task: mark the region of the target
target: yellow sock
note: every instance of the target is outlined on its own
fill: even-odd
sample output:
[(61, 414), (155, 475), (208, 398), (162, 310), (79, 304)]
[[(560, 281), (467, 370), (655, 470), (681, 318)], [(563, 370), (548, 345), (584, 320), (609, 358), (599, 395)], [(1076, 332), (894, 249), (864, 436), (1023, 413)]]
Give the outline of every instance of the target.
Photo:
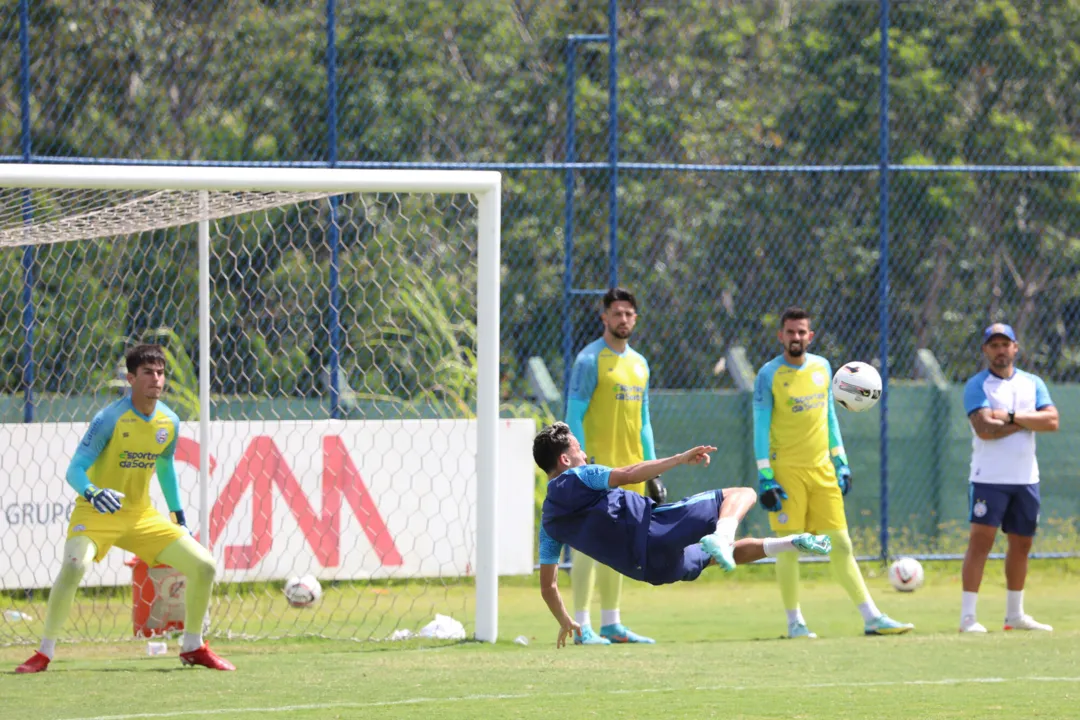
[(615, 570), (607, 566), (597, 563), (597, 582), (600, 594), (602, 618), (601, 625), (617, 624), (621, 622), (619, 613), (623, 583), (623, 576)]
[(169, 565), (184, 574), (186, 579), (185, 596), (185, 629), (182, 651), (188, 652), (202, 645), (202, 634), (203, 622), (209, 606), (216, 569), (215, 561), (209, 551), (191, 537), (186, 535), (167, 546), (160, 554), (154, 562)]
[(85, 536), (75, 536), (66, 541), (63, 551), (61, 568), (51, 588), (47, 607), (41, 651), (52, 659), (56, 641), (69, 616), (75, 595), (79, 585), (97, 552), (97, 548), (94, 542)]
[(791, 613), (797, 611), (799, 607), (799, 581), (800, 571), (798, 563), (798, 553), (792, 552), (787, 552), (776, 555), (776, 567), (777, 577), (785, 610)]
[(870, 602), (869, 593), (854, 556), (852, 544), (848, 530), (827, 530), (822, 533), (829, 535), (832, 541), (832, 550), (830, 556), (830, 562), (835, 580), (841, 585), (855, 604), (860, 606)]
[(597, 563), (591, 558), (575, 550), (572, 550), (572, 566), (570, 574), (575, 615), (575, 621), (582, 625), (590, 624), (589, 610), (591, 605), (593, 585), (595, 579)]

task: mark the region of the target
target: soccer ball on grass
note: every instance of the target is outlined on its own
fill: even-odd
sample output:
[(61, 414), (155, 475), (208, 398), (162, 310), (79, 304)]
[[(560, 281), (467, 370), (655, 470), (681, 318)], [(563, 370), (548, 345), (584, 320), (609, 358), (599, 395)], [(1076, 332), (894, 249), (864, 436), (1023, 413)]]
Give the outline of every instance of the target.
[(891, 584), (898, 592), (911, 592), (923, 585), (924, 573), (922, 566), (915, 558), (903, 557), (894, 561), (889, 567), (888, 576)]
[(302, 577), (294, 577), (287, 581), (284, 587), (284, 593), (290, 606), (295, 607), (307, 607), (312, 605), (321, 597), (322, 591), (321, 584), (313, 575), (306, 575)]

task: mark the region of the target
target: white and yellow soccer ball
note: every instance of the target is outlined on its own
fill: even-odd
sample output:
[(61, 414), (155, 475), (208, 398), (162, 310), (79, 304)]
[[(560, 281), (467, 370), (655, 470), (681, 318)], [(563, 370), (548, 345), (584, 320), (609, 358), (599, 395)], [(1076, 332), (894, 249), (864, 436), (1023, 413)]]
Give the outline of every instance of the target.
[(889, 566), (888, 575), (890, 582), (895, 589), (901, 592), (912, 592), (920, 587), (924, 580), (924, 571), (922, 565), (916, 559), (909, 557), (900, 557)]
[(284, 593), (290, 606), (295, 607), (308, 607), (315, 603), (322, 595), (321, 583), (311, 574), (300, 577), (294, 577), (285, 582)]
[(882, 381), (879, 373), (874, 367), (866, 363), (856, 361), (844, 364), (837, 369), (832, 380), (832, 388), (835, 401), (848, 410), (855, 412), (863, 412), (870, 409), (876, 405), (882, 394)]

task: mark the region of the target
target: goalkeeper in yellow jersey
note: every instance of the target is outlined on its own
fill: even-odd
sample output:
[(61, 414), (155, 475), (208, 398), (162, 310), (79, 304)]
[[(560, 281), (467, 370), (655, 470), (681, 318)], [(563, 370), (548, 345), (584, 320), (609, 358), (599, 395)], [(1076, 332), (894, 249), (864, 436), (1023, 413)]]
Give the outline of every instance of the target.
[[(70, 612), (76, 590), (91, 562), (100, 562), (114, 545), (136, 555), (149, 564), (166, 564), (186, 575), (185, 629), (179, 658), (184, 665), (197, 665), (219, 670), (235, 670), (234, 666), (211, 651), (202, 640), (202, 626), (209, 604), (216, 570), (213, 556), (191, 536), (186, 525), (173, 458), (180, 426), (178, 416), (159, 400), (165, 384), (165, 354), (158, 345), (137, 345), (126, 353), (127, 379), (131, 386), (131, 395), (111, 404), (96, 415), (73, 457), (65, 479), (80, 496), (71, 517), (62, 565), (50, 593), (42, 642), (37, 653), (16, 669), (16, 673), (36, 673), (46, 670), (55, 652), (56, 640)], [(156, 472), (174, 522), (164, 517), (150, 504), (149, 479)]]
[[(630, 347), (628, 341), (637, 321), (637, 304), (632, 292), (622, 288), (613, 288), (603, 296), (603, 336), (588, 345), (577, 355), (572, 371), (566, 420), (573, 434), (581, 441), (589, 462), (617, 468), (656, 458), (648, 402), (649, 366), (645, 358)], [(575, 644), (604, 645), (612, 643), (654, 643), (652, 639), (633, 633), (621, 621), (620, 604), (623, 575), (574, 549), (571, 577), (576, 622), (580, 627), (574, 638)], [(602, 620), (599, 635), (592, 629), (590, 609), (594, 579), (599, 580)], [(650, 496), (659, 504), (664, 500), (663, 486), (658, 477), (649, 481)], [(625, 487), (629, 491), (646, 494), (646, 482)]]
[[(770, 527), (778, 535), (806, 532), (829, 535), (832, 541), (831, 563), (834, 576), (861, 612), (866, 635), (905, 634), (915, 626), (897, 622), (879, 611), (870, 597), (854, 557), (844, 510), (843, 496), (851, 489), (852, 481), (841, 437), (831, 390), (831, 367), (826, 359), (806, 352), (814, 336), (807, 311), (794, 306), (783, 312), (779, 337), (785, 352), (764, 365), (757, 375), (753, 399), (754, 447), (758, 470), (759, 500), (769, 513)], [(799, 606), (799, 559), (793, 555), (778, 555), (776, 569), (788, 623), (788, 637), (817, 637), (808, 628)]]

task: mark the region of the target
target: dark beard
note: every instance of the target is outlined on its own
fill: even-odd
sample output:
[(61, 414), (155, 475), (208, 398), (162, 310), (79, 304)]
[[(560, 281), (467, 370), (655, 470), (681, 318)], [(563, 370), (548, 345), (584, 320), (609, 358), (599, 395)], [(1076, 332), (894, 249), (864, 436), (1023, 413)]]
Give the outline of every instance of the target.
[(789, 354), (793, 357), (799, 357), (803, 355), (805, 351), (805, 347), (801, 344), (796, 347), (793, 345), (789, 345), (787, 349)]
[(611, 328), (609, 331), (614, 337), (622, 340), (626, 340), (632, 335), (632, 330), (623, 331), (616, 328)]

